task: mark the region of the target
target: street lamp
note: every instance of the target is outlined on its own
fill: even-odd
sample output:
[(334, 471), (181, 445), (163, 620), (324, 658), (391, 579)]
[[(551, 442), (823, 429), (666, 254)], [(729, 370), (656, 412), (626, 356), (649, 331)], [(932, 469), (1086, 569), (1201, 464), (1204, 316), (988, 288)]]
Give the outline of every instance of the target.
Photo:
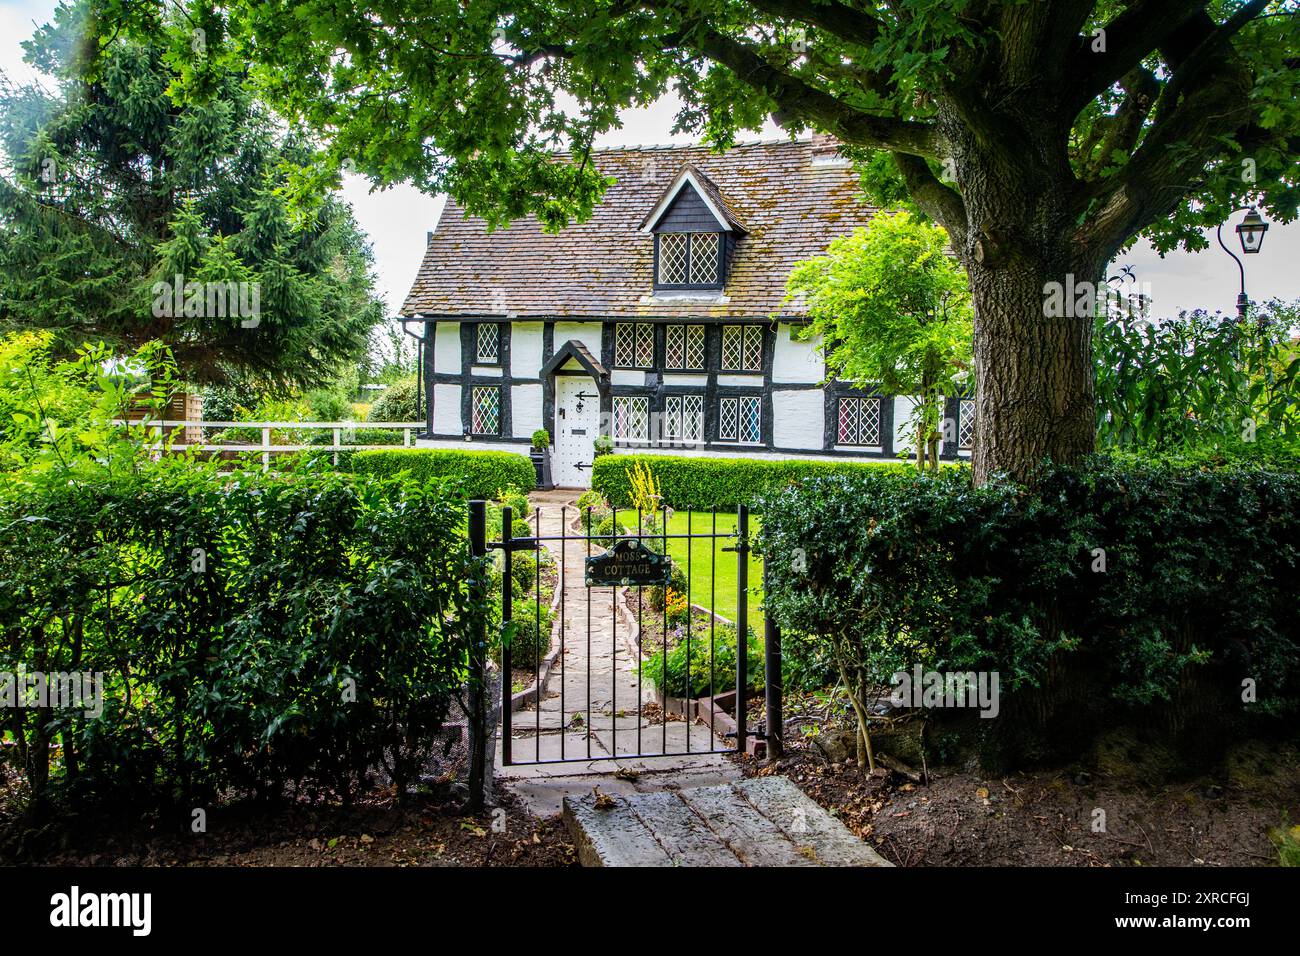
[[(1259, 214), (1254, 207), (1242, 207), (1233, 211), (1233, 214), (1245, 208), (1246, 214), (1235, 228), (1244, 254), (1257, 254), (1262, 247), (1262, 243), (1269, 226)], [(1247, 317), (1248, 300), (1245, 289), (1244, 264), (1240, 258), (1229, 249), (1222, 237), (1222, 222), (1217, 229), (1217, 238), (1220, 245), (1233, 259), (1239, 267), (1240, 281), (1240, 290), (1237, 300), (1238, 317), (1243, 320)]]

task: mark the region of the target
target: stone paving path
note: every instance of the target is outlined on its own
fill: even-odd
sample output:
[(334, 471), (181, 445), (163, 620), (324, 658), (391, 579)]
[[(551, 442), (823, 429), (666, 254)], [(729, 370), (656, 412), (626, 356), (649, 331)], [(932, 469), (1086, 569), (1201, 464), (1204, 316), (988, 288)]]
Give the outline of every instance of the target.
[[(564, 796), (591, 792), (595, 784), (608, 793), (636, 793), (737, 780), (741, 774), (718, 752), (731, 744), (713, 736), (707, 726), (678, 720), (656, 723), (642, 714), (642, 704), (655, 700), (653, 685), (644, 680), (638, 687), (638, 659), (634, 641), (635, 622), (614, 602), (614, 588), (587, 588), (584, 581), (585, 540), (563, 542), (563, 651), (548, 677), (540, 707), (530, 706), (513, 714), (512, 755), (515, 761), (573, 761), (561, 763), (503, 765), (498, 736), (495, 773), (497, 780), (517, 793), (536, 813), (558, 814)], [(572, 491), (531, 494), (532, 503), (540, 506), (541, 537), (561, 535), (561, 506), (573, 504)], [(545, 543), (560, 566), (561, 541), (549, 541)], [(578, 512), (570, 506), (566, 515), (571, 521)], [(651, 756), (689, 751), (687, 756)]]
[(859, 866), (882, 867), (893, 866), (785, 778), (773, 775), (702, 788), (614, 797), (601, 793), (567, 797), (564, 801), (564, 820), (574, 839), (580, 861), (585, 866)]

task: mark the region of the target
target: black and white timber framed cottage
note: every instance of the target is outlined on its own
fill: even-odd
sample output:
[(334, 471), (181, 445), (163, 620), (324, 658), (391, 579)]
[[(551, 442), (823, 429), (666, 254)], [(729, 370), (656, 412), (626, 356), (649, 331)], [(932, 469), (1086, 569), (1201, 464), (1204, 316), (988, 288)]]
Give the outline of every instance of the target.
[[(532, 217), (493, 231), (449, 201), (429, 239), (421, 268), (401, 312), (404, 322), (424, 321), (423, 384), (427, 430), (417, 444), (524, 451), (534, 430), (545, 427), (552, 436), (554, 479), (563, 488), (588, 485), (595, 437), (610, 433), (619, 451), (750, 457), (893, 457), (910, 450), (904, 431), (912, 406), (911, 399), (827, 379), (819, 343), (799, 336), (807, 316), (783, 302), (786, 280), (796, 263), (824, 252), (831, 239), (868, 223), (874, 210), (864, 204), (856, 174), (829, 139), (741, 144), (720, 155), (694, 146), (605, 149), (591, 154), (598, 169), (615, 180), (588, 221), (548, 235)], [(968, 456), (973, 427), (973, 404), (950, 398), (943, 457)]]

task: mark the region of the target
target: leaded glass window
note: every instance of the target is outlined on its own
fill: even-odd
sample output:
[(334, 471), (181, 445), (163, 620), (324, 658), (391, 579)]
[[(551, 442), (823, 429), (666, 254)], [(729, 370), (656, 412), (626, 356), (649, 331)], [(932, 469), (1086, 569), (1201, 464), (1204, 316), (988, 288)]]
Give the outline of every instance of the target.
[(758, 443), (762, 442), (761, 421), (761, 399), (756, 395), (721, 399), (719, 405), (719, 440), (749, 443)]
[(617, 440), (647, 440), (649, 436), (649, 398), (636, 396), (616, 396), (613, 400), (613, 437)]
[(665, 347), (665, 367), (669, 369), (703, 369), (705, 364), (705, 328), (699, 325), (669, 325), (666, 330)]
[(652, 325), (645, 323), (616, 323), (615, 330), (614, 366), (626, 368), (654, 368), (654, 333)]
[(500, 433), (500, 388), (496, 386), (477, 386), (472, 389), (471, 412), (471, 430), (473, 434), (495, 435)]
[(881, 412), (879, 398), (858, 398), (839, 398), (837, 443), (849, 445), (877, 446), (881, 444)]
[(729, 370), (762, 371), (763, 327), (759, 325), (744, 326), (736, 325), (728, 325), (723, 327), (721, 358), (721, 368)]

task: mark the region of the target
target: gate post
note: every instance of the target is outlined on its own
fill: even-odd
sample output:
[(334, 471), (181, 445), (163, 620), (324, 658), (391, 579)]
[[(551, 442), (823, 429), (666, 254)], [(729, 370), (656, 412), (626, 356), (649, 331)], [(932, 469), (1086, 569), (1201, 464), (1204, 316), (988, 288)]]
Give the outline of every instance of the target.
[[(486, 621), (480, 617), (473, 627), (469, 642), (469, 695), (470, 713), (466, 715), (470, 749), (469, 797), (466, 809), (473, 814), (484, 810), (487, 751), (486, 654)], [(486, 501), (473, 500), (468, 503), (468, 532), (470, 552), (475, 559), (486, 556)], [(479, 606), (486, 597), (486, 581), (477, 572), (470, 582), (471, 596), (475, 605)]]
[(767, 757), (769, 761), (783, 756), (783, 701), (781, 637), (779, 628), (771, 616), (768, 607), (768, 583), (765, 558), (764, 566), (765, 674), (765, 700)]
[(737, 573), (736, 674), (736, 745), (738, 754), (746, 752), (748, 744), (747, 716), (748, 586), (748, 558), (749, 510), (747, 505), (741, 503), (738, 507)]
[[(502, 525), (501, 542), (503, 550), (502, 600), (501, 680), (502, 684), (501, 709), (502, 764), (509, 767), (512, 762), (512, 659), (511, 646), (513, 635), (509, 633), (509, 626), (512, 619), (512, 536), (512, 508), (505, 505), (502, 509)], [(540, 695), (537, 703), (540, 710)]]

